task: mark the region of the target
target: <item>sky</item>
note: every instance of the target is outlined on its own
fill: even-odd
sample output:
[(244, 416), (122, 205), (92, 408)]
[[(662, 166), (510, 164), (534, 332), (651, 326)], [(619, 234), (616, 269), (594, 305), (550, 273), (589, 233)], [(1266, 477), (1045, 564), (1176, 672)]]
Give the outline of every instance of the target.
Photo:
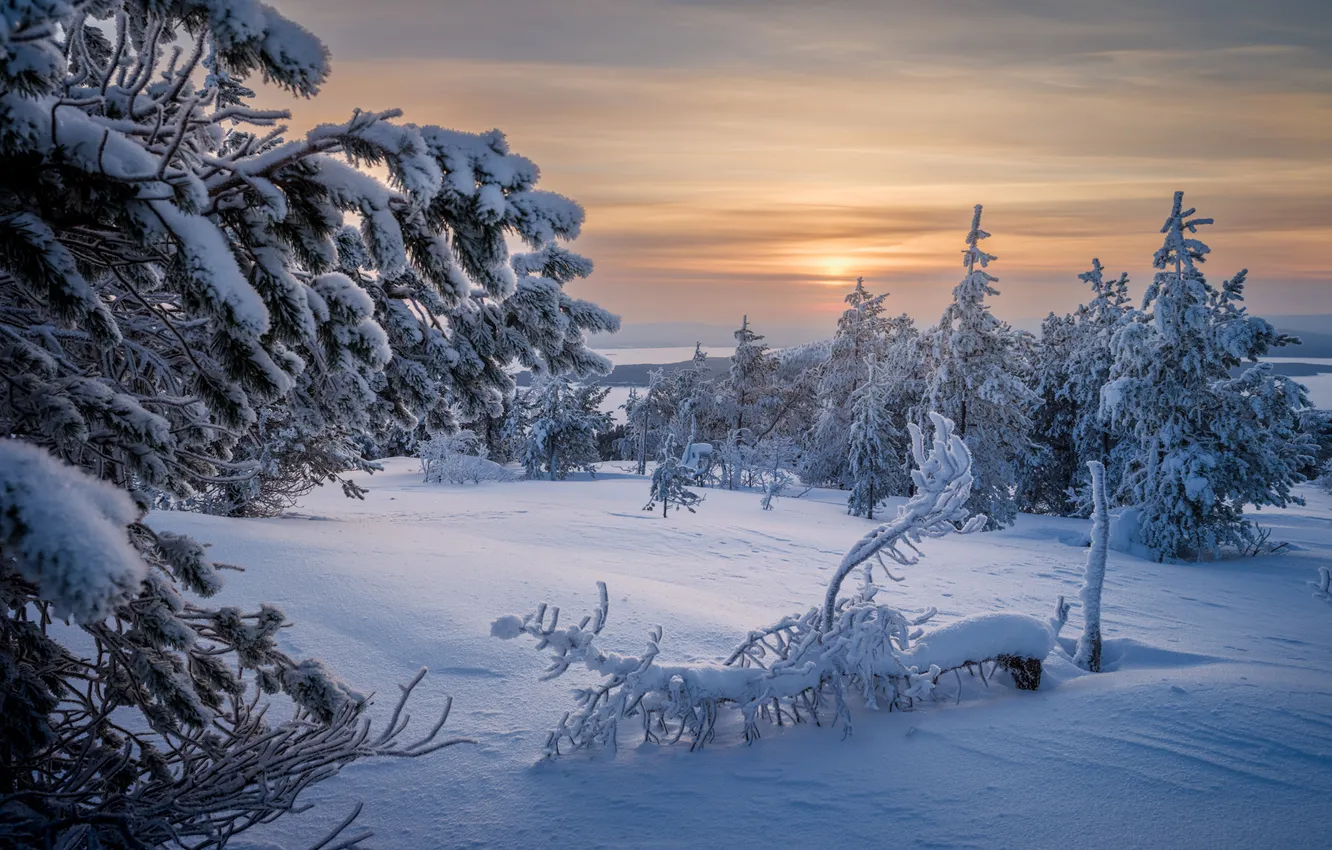
[(596, 273), (574, 291), (620, 314), (627, 324), (674, 322), (732, 323), (747, 313), (755, 327), (796, 328), (827, 336), (857, 275), (874, 291), (888, 290), (890, 308), (932, 323), (950, 299), (973, 206), (982, 203), (1000, 296), (992, 300), (995, 313), (1016, 323), (1077, 306), (1085, 291), (1077, 276), (1097, 256), (1110, 272), (1129, 271), (1135, 294), (1151, 279), (1150, 262), (1175, 189), (1215, 223), (1202, 236), (1214, 250), (1206, 270), (1217, 282), (1248, 266), (1250, 308), (1268, 314), (1332, 313), (1332, 2), (1325, 0), (933, 0), (448, 0), (276, 0), (275, 6), (322, 37), (333, 53), (333, 76), (317, 99), (289, 103), (295, 129), (344, 118), (354, 109), (402, 108), (408, 121), (479, 132), (496, 127), (543, 171), (540, 185), (581, 202), (588, 219), (573, 247), (596, 261)]

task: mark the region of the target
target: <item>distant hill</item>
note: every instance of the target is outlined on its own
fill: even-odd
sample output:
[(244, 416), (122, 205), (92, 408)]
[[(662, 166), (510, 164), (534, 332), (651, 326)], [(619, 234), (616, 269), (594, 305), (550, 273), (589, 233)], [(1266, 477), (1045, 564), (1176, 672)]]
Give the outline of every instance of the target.
[(1272, 322), (1279, 330), (1301, 338), (1301, 344), (1283, 347), (1272, 352), (1272, 356), (1291, 357), (1332, 358), (1332, 331), (1332, 320), (1332, 316), (1309, 317), (1309, 319), (1320, 318), (1319, 326), (1325, 331), (1308, 330), (1285, 323)]

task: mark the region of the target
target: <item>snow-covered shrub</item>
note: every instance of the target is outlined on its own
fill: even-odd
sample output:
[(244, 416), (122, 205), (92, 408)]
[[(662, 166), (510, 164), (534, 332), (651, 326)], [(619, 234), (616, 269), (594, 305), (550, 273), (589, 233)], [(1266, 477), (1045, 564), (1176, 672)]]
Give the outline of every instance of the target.
[(425, 483), (446, 483), (457, 484), (491, 482), (504, 482), (517, 480), (517, 474), (488, 458), (484, 439), (470, 430), (465, 430), (451, 434), (436, 434), (418, 444), (417, 451)]
[(1327, 461), (1319, 470), (1319, 474), (1314, 482), (1325, 492), (1332, 493), (1332, 461)]
[(661, 504), (663, 518), (667, 517), (669, 509), (673, 506), (678, 510), (682, 507), (692, 513), (696, 512), (694, 507), (704, 499), (688, 488), (695, 481), (695, 473), (676, 456), (674, 437), (668, 434), (661, 453), (661, 459), (652, 475), (649, 501), (644, 508), (645, 512), (655, 510), (657, 502)]
[(1323, 599), (1332, 603), (1332, 569), (1326, 566), (1321, 566), (1318, 568), (1319, 574), (1319, 578), (1315, 585), (1315, 596)]
[(784, 494), (789, 486), (796, 480), (794, 475), (783, 469), (775, 468), (771, 476), (763, 485), (760, 506), (763, 510), (772, 510), (776, 499)]
[(418, 452), (425, 483), (476, 484), (487, 482), (506, 482), (516, 480), (518, 474), (487, 458), (483, 440), (472, 432), (465, 430), (456, 434), (435, 435), (419, 444)]
[[(630, 656), (601, 649), (599, 641), (608, 617), (609, 599), (605, 584), (599, 582), (600, 601), (595, 611), (575, 624), (560, 626), (560, 609), (542, 603), (531, 615), (499, 617), (492, 625), (492, 635), (506, 640), (526, 634), (552, 657), (544, 678), (556, 678), (578, 664), (605, 678), (599, 685), (575, 691), (576, 709), (565, 714), (547, 738), (545, 753), (556, 756), (565, 742), (571, 749), (617, 745), (621, 720), (632, 718), (646, 741), (677, 741), (686, 735), (695, 749), (712, 740), (720, 712), (729, 707), (740, 712), (747, 741), (759, 737), (759, 721), (778, 723), (831, 719), (850, 731), (849, 696), (858, 695), (873, 708), (905, 709), (932, 695), (941, 675), (951, 670), (989, 663), (1012, 670), (1020, 688), (1038, 686), (1040, 663), (1052, 648), (1053, 636), (1046, 623), (1026, 615), (997, 613), (966, 619), (925, 634), (919, 627), (934, 616), (935, 610), (910, 612), (876, 601), (875, 563), (890, 577), (884, 558), (905, 566), (918, 563), (920, 540), (977, 531), (985, 524), (985, 516), (969, 517), (965, 507), (971, 489), (971, 456), (949, 421), (932, 413), (936, 436), (927, 454), (920, 428), (911, 427), (916, 493), (891, 522), (880, 525), (855, 544), (837, 568), (819, 605), (752, 632), (720, 663), (672, 664), (660, 659), (662, 628), (654, 628), (642, 655)], [(860, 569), (861, 584), (851, 596), (839, 595), (844, 579)]]

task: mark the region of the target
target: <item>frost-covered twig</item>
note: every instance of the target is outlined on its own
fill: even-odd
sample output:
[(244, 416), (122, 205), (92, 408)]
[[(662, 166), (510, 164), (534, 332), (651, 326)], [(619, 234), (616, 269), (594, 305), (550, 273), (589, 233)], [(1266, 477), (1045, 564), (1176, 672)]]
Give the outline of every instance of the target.
[(825, 628), (831, 628), (838, 594), (842, 583), (850, 572), (872, 557), (886, 555), (900, 565), (909, 566), (918, 563), (920, 552), (913, 544), (924, 538), (937, 538), (953, 533), (971, 533), (982, 529), (987, 521), (985, 516), (969, 516), (965, 506), (972, 484), (970, 453), (962, 439), (953, 434), (953, 422), (936, 413), (930, 413), (936, 432), (931, 451), (926, 455), (921, 429), (913, 423), (909, 425), (915, 469), (910, 473), (918, 491), (900, 510), (896, 519), (879, 526), (857, 542), (845, 556), (828, 585), (823, 606), (823, 623)]

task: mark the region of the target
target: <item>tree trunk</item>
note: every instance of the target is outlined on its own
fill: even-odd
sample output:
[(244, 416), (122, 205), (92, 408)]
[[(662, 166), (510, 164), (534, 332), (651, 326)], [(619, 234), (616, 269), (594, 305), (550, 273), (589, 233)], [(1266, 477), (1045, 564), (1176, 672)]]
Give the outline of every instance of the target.
[(1000, 655), (997, 659), (999, 665), (1009, 672), (1012, 676), (1017, 689), (1034, 691), (1038, 689), (1041, 681), (1042, 673), (1042, 660), (1034, 658), (1026, 658), (1010, 655)]
[(642, 426), (640, 434), (640, 442), (638, 456), (637, 474), (641, 475), (645, 475), (646, 455), (646, 442), (650, 427), (650, 412), (645, 412)]
[(1101, 601), (1108, 550), (1109, 525), (1104, 470), (1104, 465), (1093, 460), (1088, 465), (1091, 471), (1094, 506), (1090, 549), (1088, 554), (1083, 587), (1080, 594), (1084, 612), (1084, 631), (1078, 642), (1074, 658), (1075, 665), (1092, 672), (1101, 672), (1102, 640), (1100, 616), (1101, 612)]

